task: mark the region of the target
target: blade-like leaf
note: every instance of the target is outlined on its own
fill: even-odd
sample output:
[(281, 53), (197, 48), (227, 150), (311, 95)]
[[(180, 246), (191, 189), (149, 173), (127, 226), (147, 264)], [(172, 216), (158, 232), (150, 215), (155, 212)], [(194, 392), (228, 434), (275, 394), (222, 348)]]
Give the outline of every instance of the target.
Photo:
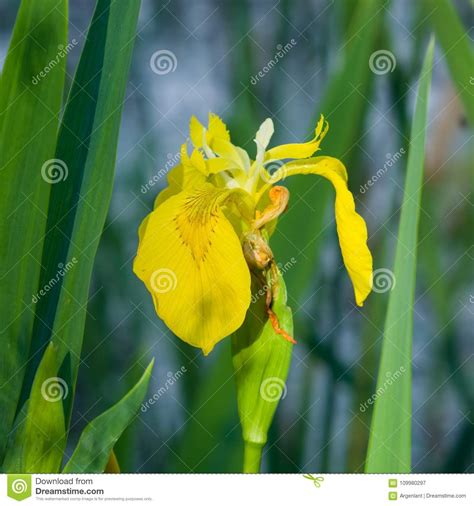
[[(244, 472), (259, 472), (261, 453), (266, 442), (269, 428), (280, 400), (286, 396), (286, 380), (291, 359), (293, 345), (274, 330), (265, 310), (265, 290), (261, 287), (252, 293), (261, 294), (251, 305), (244, 324), (232, 337), (232, 357), (236, 380), (238, 409), (244, 443)], [(277, 281), (277, 295), (273, 302), (272, 309), (278, 317), (280, 328), (293, 336), (293, 321), (291, 309), (286, 305), (287, 295), (283, 277), (280, 275)]]
[(107, 213), (113, 185), (117, 144), (123, 104), (140, 4), (140, 0), (98, 0), (97, 5), (68, 101), (59, 136), (56, 157), (67, 167), (68, 177), (54, 186), (51, 193), (50, 210), (47, 223), (48, 233), (43, 253), (43, 263), (45, 267), (42, 280), (56, 277), (59, 264), (65, 265), (74, 264), (49, 293), (47, 297), (39, 301), (35, 323), (33, 354), (51, 338), (58, 346), (60, 354), (71, 353), (71, 372), (73, 389), (76, 380), (83, 335), (90, 280), (95, 256)]
[[(344, 55), (343, 64), (336, 72), (328, 84), (319, 111), (326, 116), (330, 124), (330, 130), (322, 145), (323, 153), (340, 158), (347, 164), (350, 173), (350, 154), (360, 137), (373, 75), (369, 67), (370, 54), (374, 51), (376, 38), (381, 29), (386, 0), (366, 0), (357, 3), (345, 48), (340, 48)], [(284, 274), (290, 301), (300, 302), (314, 273), (319, 246), (323, 235), (323, 222), (329, 199), (332, 194), (328, 184), (317, 177), (309, 181), (298, 176), (287, 181), (291, 197), (288, 211), (280, 217), (278, 226), (271, 243), (279, 261), (284, 262), (295, 256), (298, 265)]]
[[(214, 472), (224, 473), (240, 472), (241, 462), (240, 434), (233, 430), (238, 423), (237, 409), (235, 405), (236, 392), (232, 366), (229, 359), (230, 351), (230, 340), (225, 339), (213, 353), (213, 362), (207, 366), (206, 375), (196, 381), (192, 397), (191, 414), (184, 428), (184, 433), (180, 440), (177, 455), (170, 455), (171, 462), (170, 467), (171, 472), (199, 472), (203, 473)], [(220, 445), (215, 446), (218, 440)]]
[(23, 0), (18, 13), (13, 35), (0, 78), (0, 323), (0, 332), (2, 348), (0, 355), (0, 463), (3, 459), (6, 439), (11, 428), (16, 412), (29, 351), (34, 315), (33, 297), (38, 291), (41, 255), (50, 189), (45, 170), (52, 167), (65, 78), (65, 56), (57, 46), (67, 46), (67, 0)]
[(414, 116), (412, 127), (403, 202), (401, 212), (393, 276), (394, 284), (390, 296), (384, 331), (381, 360), (377, 383), (376, 398), (370, 432), (369, 445), (366, 463), (366, 473), (409, 473), (411, 469), (411, 414), (412, 410), (411, 379), (411, 368), (414, 294), (415, 290), (418, 226), (421, 202), (428, 103), (433, 59), (434, 40), (431, 40), (424, 61), (419, 82)]
[(100, 473), (104, 471), (109, 460), (113, 447), (121, 435), (134, 419), (146, 394), (153, 366), (153, 359), (137, 384), (116, 404), (87, 425), (82, 434), (71, 458), (64, 468), (63, 473)]
[(437, 38), (444, 52), (454, 85), (457, 89), (460, 98), (464, 105), (468, 119), (473, 126), (474, 124), (474, 85), (473, 81), (474, 57), (474, 53), (469, 35), (462, 24), (451, 1), (449, 0), (423, 0), (425, 18), (430, 20), (432, 24)]
[(52, 342), (46, 350), (35, 377), (29, 401), (25, 404), (26, 408), (24, 419), (17, 429), (13, 445), (9, 446), (9, 450), (5, 458), (4, 468), (5, 472), (14, 473), (57, 473), (60, 468), (66, 443), (63, 399), (67, 397), (69, 392), (65, 380), (58, 376), (59, 366), (57, 359), (57, 350)]

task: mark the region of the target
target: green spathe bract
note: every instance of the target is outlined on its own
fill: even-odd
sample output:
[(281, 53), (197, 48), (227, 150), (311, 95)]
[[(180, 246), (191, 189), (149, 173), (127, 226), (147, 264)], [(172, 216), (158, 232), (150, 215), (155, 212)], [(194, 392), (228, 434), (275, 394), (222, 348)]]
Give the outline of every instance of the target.
[[(243, 325), (232, 337), (232, 357), (236, 381), (238, 410), (244, 442), (244, 472), (258, 472), (260, 468), (261, 454), (266, 443), (269, 428), (280, 400), (286, 396), (286, 382), (293, 345), (274, 330), (265, 309), (265, 293), (252, 302)], [(278, 318), (280, 325), (289, 335), (293, 335), (293, 321), (291, 309), (286, 305), (287, 297), (285, 284), (281, 274), (276, 282), (278, 284), (276, 297), (273, 301), (272, 309)], [(253, 286), (253, 293), (262, 293), (262, 287)], [(271, 289), (276, 287), (266, 287)]]
[(412, 389), (411, 366), (413, 327), (413, 309), (415, 288), (418, 228), (421, 202), (428, 103), (435, 40), (431, 40), (424, 61), (419, 81), (415, 112), (412, 125), (403, 202), (401, 212), (394, 270), (395, 283), (391, 291), (385, 325), (381, 359), (377, 382), (375, 406), (370, 431), (369, 445), (366, 463), (366, 473), (409, 473), (411, 469), (411, 435)]

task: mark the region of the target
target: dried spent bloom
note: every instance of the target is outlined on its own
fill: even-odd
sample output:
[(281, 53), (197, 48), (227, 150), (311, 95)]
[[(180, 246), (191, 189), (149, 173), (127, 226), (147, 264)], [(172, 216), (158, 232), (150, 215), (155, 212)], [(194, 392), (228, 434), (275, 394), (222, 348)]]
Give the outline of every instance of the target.
[[(232, 144), (228, 129), (219, 117), (211, 113), (207, 129), (193, 116), (190, 122), (190, 133), (193, 149), (190, 157), (185, 143), (181, 148), (181, 162), (168, 174), (168, 185), (157, 197), (153, 211), (144, 219), (139, 230), (139, 244), (133, 271), (145, 284), (152, 296), (157, 313), (178, 337), (208, 354), (218, 342), (238, 329), (243, 323), (251, 301), (251, 274), (266, 280), (276, 275), (276, 265), (268, 241), (277, 224), (278, 217), (287, 209), (290, 194), (285, 187), (275, 184), (292, 175), (311, 174), (322, 176), (332, 183), (336, 192), (335, 209), (337, 229), (343, 260), (353, 284), (356, 303), (361, 306), (371, 290), (372, 258), (367, 245), (367, 229), (363, 218), (356, 213), (354, 199), (347, 186), (347, 171), (338, 159), (327, 156), (313, 157), (329, 128), (323, 117), (318, 121), (313, 139), (309, 142), (286, 144), (267, 149), (274, 131), (272, 119), (265, 119), (255, 136), (257, 148), (255, 160), (251, 160), (246, 151)], [(278, 320), (271, 309), (272, 295), (270, 290), (267, 297), (268, 316), (275, 330), (292, 342), (292, 337), (279, 329)]]

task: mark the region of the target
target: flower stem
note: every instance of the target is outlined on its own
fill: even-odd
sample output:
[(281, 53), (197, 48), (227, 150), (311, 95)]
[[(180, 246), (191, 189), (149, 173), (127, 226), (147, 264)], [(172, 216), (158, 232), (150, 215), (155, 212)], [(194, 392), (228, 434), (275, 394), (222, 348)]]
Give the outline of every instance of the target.
[(255, 443), (248, 442), (244, 442), (244, 454), (243, 473), (259, 473), (260, 471), (261, 462), (263, 445)]

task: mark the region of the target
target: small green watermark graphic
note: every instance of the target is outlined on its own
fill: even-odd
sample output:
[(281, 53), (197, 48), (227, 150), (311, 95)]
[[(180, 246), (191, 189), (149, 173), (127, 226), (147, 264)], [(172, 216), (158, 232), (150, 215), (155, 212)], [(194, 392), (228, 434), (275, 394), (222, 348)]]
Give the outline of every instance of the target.
[(396, 488), (397, 486), (397, 479), (389, 479), (388, 482), (388, 486), (391, 488)]
[(314, 476), (310, 474), (304, 474), (303, 477), (312, 481), (315, 487), (319, 488), (320, 486), (321, 488), (321, 484), (324, 480), (324, 477), (320, 476)]
[(390, 491), (388, 494), (388, 499), (391, 500), (397, 500), (398, 496), (397, 498), (397, 492), (395, 491)]
[(11, 498), (20, 501), (24, 500), (30, 497), (32, 489), (31, 482), (31, 475), (27, 474), (12, 474), (8, 475), (7, 482), (7, 495)]

